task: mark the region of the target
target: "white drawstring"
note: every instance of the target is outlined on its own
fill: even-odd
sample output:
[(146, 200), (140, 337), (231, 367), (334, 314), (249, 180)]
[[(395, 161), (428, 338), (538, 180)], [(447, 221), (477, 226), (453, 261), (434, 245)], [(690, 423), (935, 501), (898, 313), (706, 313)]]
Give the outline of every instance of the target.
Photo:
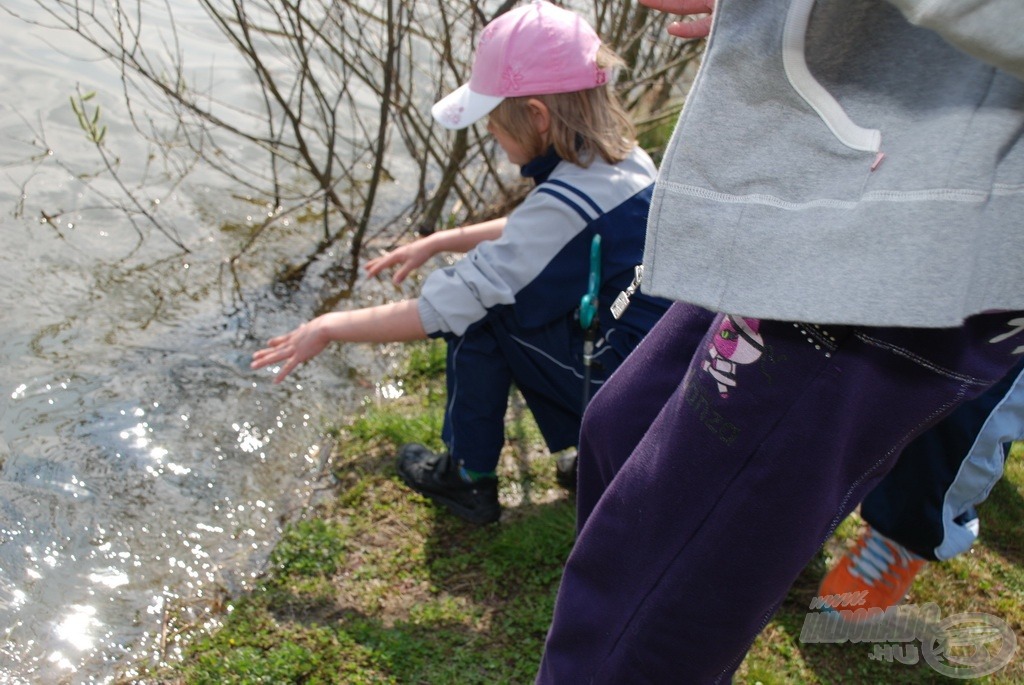
[(805, 36), (815, 0), (793, 0), (788, 11), (784, 29), (782, 50), (784, 70), (792, 86), (808, 105), (813, 108), (838, 140), (848, 147), (861, 151), (877, 153), (871, 168), (875, 170), (884, 155), (880, 154), (881, 136), (880, 131), (859, 126), (851, 120), (838, 102), (811, 74), (806, 62), (805, 47)]

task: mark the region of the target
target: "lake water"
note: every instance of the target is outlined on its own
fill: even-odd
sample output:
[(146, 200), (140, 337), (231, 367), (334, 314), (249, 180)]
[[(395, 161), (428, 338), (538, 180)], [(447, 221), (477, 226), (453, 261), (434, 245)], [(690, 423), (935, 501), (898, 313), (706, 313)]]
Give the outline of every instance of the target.
[[(378, 398), (392, 361), (377, 348), (353, 346), (331, 351), (281, 386), (271, 386), (269, 372), (250, 372), (249, 357), (262, 341), (308, 318), (321, 293), (313, 286), (276, 296), (271, 286), (275, 266), (311, 247), (308, 237), (282, 229), (241, 260), (236, 275), (224, 268), (241, 238), (221, 227), (253, 225), (265, 209), (196, 174), (186, 184), (167, 190), (158, 213), (192, 251), (185, 254), (150, 227), (135, 228), (122, 213), (104, 207), (100, 193), (117, 196), (109, 177), (81, 175), (101, 170), (99, 159), (76, 121), (68, 100), (77, 91), (95, 91), (109, 129), (106, 145), (118, 155), (125, 178), (142, 178), (148, 152), (127, 123), (116, 71), (68, 34), (27, 25), (0, 11), (0, 67), (3, 71), (0, 102), (0, 452), (0, 684), (108, 682), (135, 656), (157, 656), (167, 641), (165, 610), (192, 606), (197, 615), (225, 589), (238, 592), (257, 574), (284, 522), (299, 515), (317, 490), (326, 486), (324, 425), (370, 398)], [(215, 55), (223, 89), (232, 87), (234, 57), (186, 14), (182, 42), (206, 57)], [(39, 16), (31, 0), (4, 0), (3, 10)], [(377, 296), (367, 284), (357, 295)]]

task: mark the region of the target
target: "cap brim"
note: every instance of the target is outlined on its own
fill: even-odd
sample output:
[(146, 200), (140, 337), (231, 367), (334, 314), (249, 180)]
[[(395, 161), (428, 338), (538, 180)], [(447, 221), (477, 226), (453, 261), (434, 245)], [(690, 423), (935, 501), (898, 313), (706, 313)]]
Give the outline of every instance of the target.
[(471, 91), (468, 84), (464, 84), (450, 94), (434, 104), (431, 109), (431, 113), (437, 122), (447, 129), (456, 130), (468, 127), (488, 114), (502, 101), (505, 97), (484, 95)]

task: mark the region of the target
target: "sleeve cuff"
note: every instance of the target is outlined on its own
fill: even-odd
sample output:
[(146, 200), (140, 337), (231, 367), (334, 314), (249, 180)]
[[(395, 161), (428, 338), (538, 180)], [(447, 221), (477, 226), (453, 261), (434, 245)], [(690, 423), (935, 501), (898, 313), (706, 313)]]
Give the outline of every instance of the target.
[(429, 337), (437, 337), (445, 333), (449, 332), (442, 319), (434, 308), (422, 295), (417, 302), (417, 307), (422, 326)]

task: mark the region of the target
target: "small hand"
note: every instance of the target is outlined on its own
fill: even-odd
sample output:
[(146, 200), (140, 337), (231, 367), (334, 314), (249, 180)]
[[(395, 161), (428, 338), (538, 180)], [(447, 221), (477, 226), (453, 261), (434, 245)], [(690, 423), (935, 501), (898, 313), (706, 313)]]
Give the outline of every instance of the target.
[(320, 324), (321, 319), (319, 317), (303, 324), (287, 334), (270, 339), (267, 347), (254, 353), (251, 364), (251, 369), (259, 369), (283, 361), (284, 365), (273, 381), (279, 383), (300, 364), (312, 359), (324, 349), (331, 340), (322, 332)]
[(706, 37), (710, 31), (712, 20), (711, 14), (714, 10), (715, 0), (637, 0), (642, 4), (652, 9), (682, 16), (699, 14), (705, 15), (690, 21), (679, 21), (671, 23), (667, 30), (669, 34), (680, 38), (691, 39)]
[(400, 284), (410, 273), (428, 260), (434, 254), (422, 239), (395, 249), (367, 262), (365, 266), (366, 271), (369, 276), (375, 276), (386, 268), (396, 265), (401, 265), (391, 278), (395, 284)]

